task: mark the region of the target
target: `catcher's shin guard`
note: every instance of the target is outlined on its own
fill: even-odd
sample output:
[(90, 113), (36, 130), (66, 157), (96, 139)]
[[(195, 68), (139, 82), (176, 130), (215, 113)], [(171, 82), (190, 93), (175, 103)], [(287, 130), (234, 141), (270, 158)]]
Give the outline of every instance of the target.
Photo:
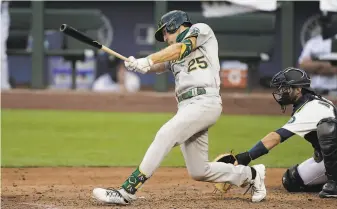
[(320, 121), (317, 125), (317, 135), (322, 155), (323, 155), (324, 163), (326, 169), (326, 173), (328, 180), (330, 180), (337, 181), (337, 119), (333, 118), (325, 118)]
[(322, 190), (323, 184), (315, 185), (305, 185), (301, 177), (298, 172), (298, 164), (295, 165), (287, 169), (282, 178), (282, 184), (285, 189), (289, 192), (318, 192)]
[(320, 121), (317, 125), (317, 135), (319, 143), (323, 157), (326, 170), (326, 174), (329, 181), (324, 185), (322, 191), (318, 194), (322, 198), (330, 197), (337, 198), (337, 118), (325, 118)]

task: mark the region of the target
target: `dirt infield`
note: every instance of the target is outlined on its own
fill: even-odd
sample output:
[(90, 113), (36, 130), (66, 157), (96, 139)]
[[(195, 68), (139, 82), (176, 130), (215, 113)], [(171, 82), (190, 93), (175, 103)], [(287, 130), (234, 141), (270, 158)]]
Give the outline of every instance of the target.
[[(61, 91), (39, 91), (18, 90), (14, 91), (2, 92), (2, 108), (38, 109), (50, 109), (73, 110), (107, 111), (128, 112), (175, 112), (177, 109), (177, 103), (174, 96), (174, 93), (165, 93), (145, 92), (134, 94), (118, 94), (96, 93)], [(223, 112), (226, 114), (262, 114), (273, 115), (282, 114), (280, 108), (270, 94), (252, 94), (248, 96), (242, 93), (234, 94), (227, 93), (222, 95), (223, 101)]]
[[(320, 199), (317, 194), (289, 194), (281, 187), (281, 179), (284, 169), (268, 169), (266, 182), (268, 191), (267, 201), (254, 204), (250, 202), (250, 194), (242, 195), (245, 189), (235, 188), (223, 196), (211, 193), (214, 188), (212, 184), (193, 181), (188, 175), (185, 168), (160, 168), (154, 175), (142, 188), (138, 195), (140, 199), (128, 207), (102, 206), (91, 199), (91, 190), (95, 187), (118, 187), (135, 168), (111, 167), (113, 168), (2, 168), (2, 179), (1, 208), (48, 209), (75, 209), (88, 208), (92, 209), (105, 208), (152, 208), (156, 209), (177, 208), (228, 208), (232, 209), (239, 208), (256, 208), (260, 209), (271, 208), (313, 208), (337, 208), (337, 199)], [(103, 94), (79, 92), (29, 91), (23, 90), (2, 92), (2, 108), (37, 109), (49, 109), (134, 112), (176, 112), (176, 103), (173, 93), (158, 94), (149, 92), (134, 94)], [(272, 115), (281, 114), (280, 108), (269, 94), (253, 94), (248, 96), (244, 94), (223, 94), (224, 114), (265, 114)]]
[(8, 168), (2, 169), (2, 199), (1, 208), (30, 209), (68, 209), (72, 208), (81, 209), (94, 209), (125, 208), (130, 209), (137, 208), (141, 209), (152, 208), (157, 209), (182, 208), (214, 209), (227, 208), (233, 209), (246, 208), (255, 209), (278, 208), (287, 208), (291, 209), (308, 208), (336, 208), (337, 204), (336, 199), (320, 199), (317, 194), (307, 194), (295, 195), (285, 192), (280, 183), (282, 174), (285, 169), (271, 169), (267, 170), (267, 178), (266, 183), (268, 187), (268, 195), (266, 201), (259, 203), (250, 203), (250, 194), (243, 195), (245, 189), (239, 188), (234, 188), (228, 193), (222, 196), (218, 193), (212, 193), (214, 188), (212, 184), (193, 181), (188, 175), (186, 169), (182, 168), (160, 168), (154, 175), (141, 189), (137, 194), (140, 198), (133, 204), (125, 207), (115, 206), (105, 206), (98, 203), (91, 198), (91, 192), (94, 187), (115, 187), (120, 185), (133, 170), (133, 168), (119, 168)]
[[(177, 109), (177, 104), (173, 92), (166, 93), (144, 92), (133, 94), (121, 94), (80, 92), (64, 91), (40, 91), (16, 90), (2, 92), (1, 99), (2, 108), (37, 109), (49, 109), (72, 110), (108, 111), (127, 112), (175, 112)], [(223, 107), (223, 114), (242, 114), (275, 115), (285, 115), (280, 111), (280, 106), (276, 103), (271, 94), (263, 93), (254, 93), (250, 94), (240, 93), (222, 93)], [(331, 100), (337, 105), (337, 97)], [(285, 114), (290, 113), (290, 109), (289, 107)]]

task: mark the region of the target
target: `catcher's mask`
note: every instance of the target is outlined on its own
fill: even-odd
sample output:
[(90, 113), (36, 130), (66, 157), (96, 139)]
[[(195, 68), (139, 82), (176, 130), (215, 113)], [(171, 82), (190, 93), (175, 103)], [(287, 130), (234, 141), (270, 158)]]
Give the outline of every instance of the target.
[(292, 89), (296, 88), (300, 88), (305, 89), (305, 90), (310, 92), (314, 92), (314, 91), (310, 89), (310, 85), (311, 81), (309, 76), (306, 73), (306, 72), (300, 69), (290, 67), (281, 71), (274, 75), (271, 81), (270, 86), (274, 88), (276, 88), (276, 90), (272, 93), (275, 100), (278, 104), (280, 104), (282, 110), (285, 111), (287, 105), (294, 104), (298, 98), (294, 96), (291, 96), (290, 92), (291, 94)]
[(158, 24), (158, 28), (156, 32), (155, 31), (155, 36), (156, 40), (160, 42), (164, 42), (163, 31), (164, 27), (168, 33), (172, 34), (176, 32), (182, 24), (187, 24), (187, 26), (191, 26), (192, 25), (191, 21), (186, 12), (178, 10), (174, 10), (167, 13), (162, 16), (160, 21)]

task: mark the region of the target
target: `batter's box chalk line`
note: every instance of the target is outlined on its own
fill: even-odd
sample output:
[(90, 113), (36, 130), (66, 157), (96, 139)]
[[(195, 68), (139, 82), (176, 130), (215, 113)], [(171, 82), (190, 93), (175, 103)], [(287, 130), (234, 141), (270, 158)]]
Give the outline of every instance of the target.
[(57, 207), (52, 205), (39, 204), (35, 203), (21, 203), (22, 205), (37, 206), (38, 208), (47, 209), (61, 209)]

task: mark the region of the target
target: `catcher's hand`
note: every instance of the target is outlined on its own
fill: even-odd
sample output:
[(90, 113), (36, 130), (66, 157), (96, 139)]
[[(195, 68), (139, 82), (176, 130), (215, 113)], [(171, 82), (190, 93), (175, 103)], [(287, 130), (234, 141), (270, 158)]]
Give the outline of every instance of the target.
[[(217, 162), (228, 163), (235, 165), (238, 165), (236, 158), (232, 152), (232, 151), (229, 153), (222, 154), (216, 157), (213, 161), (213, 162)], [(225, 193), (231, 189), (232, 184), (228, 183), (224, 182), (226, 183), (215, 183), (215, 192), (218, 191)]]
[(249, 152), (242, 152), (244, 153), (240, 153), (236, 155), (235, 154), (235, 158), (237, 159), (238, 164), (247, 166), (251, 161), (252, 160), (250, 156)]

